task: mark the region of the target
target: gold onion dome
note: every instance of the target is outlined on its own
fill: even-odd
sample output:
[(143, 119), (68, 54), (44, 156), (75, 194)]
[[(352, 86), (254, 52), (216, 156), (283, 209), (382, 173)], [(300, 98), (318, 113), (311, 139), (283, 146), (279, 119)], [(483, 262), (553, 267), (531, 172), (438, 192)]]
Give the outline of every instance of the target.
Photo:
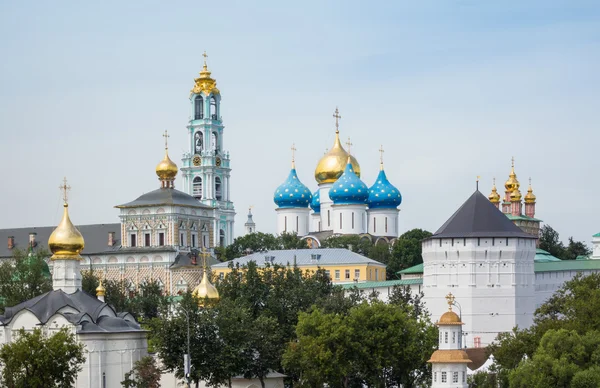
[(214, 285), (210, 283), (208, 279), (207, 272), (208, 272), (205, 267), (202, 279), (199, 285), (194, 288), (193, 292), (193, 296), (199, 299), (199, 303), (202, 304), (205, 298), (214, 299), (219, 299), (219, 295), (218, 291)]
[(495, 182), (495, 178), (494, 180), (494, 183), (492, 189), (492, 190), (488, 198), (492, 203), (499, 203), (500, 201), (500, 195), (498, 194)]
[(533, 190), (530, 181), (527, 193), (524, 198), (525, 203), (535, 203), (536, 201), (536, 197), (533, 193)]
[(512, 160), (512, 164), (511, 171), (509, 175), (509, 179), (505, 182), (505, 187), (507, 192), (512, 192), (519, 189), (520, 185), (519, 181), (517, 180), (517, 176), (514, 169), (514, 157)]
[(81, 260), (80, 252), (82, 251), (85, 245), (83, 236), (72, 223), (69, 217), (68, 210), (68, 205), (65, 201), (63, 216), (59, 224), (49, 237), (48, 246), (53, 254), (50, 260)]
[(195, 84), (191, 92), (193, 94), (198, 94), (203, 93), (208, 96), (210, 94), (219, 94), (220, 92), (216, 86), (216, 80), (211, 77), (211, 73), (208, 69), (206, 60), (207, 56), (205, 51), (204, 54), (204, 63), (203, 68), (200, 73), (200, 77), (195, 79)]
[(520, 201), (522, 197), (522, 196), (521, 192), (517, 189), (513, 190), (510, 195), (510, 200), (513, 201)]
[(168, 150), (165, 150), (165, 155), (163, 159), (156, 167), (156, 173), (160, 180), (173, 180), (177, 174), (178, 168), (176, 164), (170, 159), (168, 154)]
[(96, 296), (105, 296), (106, 290), (102, 283), (102, 281), (101, 279), (98, 286), (96, 289)]
[(350, 155), (350, 162), (353, 168), (354, 173), (360, 178), (360, 165), (354, 156), (348, 154), (348, 153), (342, 146), (339, 137), (339, 131), (336, 131), (334, 146), (321, 158), (315, 170), (315, 178), (318, 183), (333, 183), (342, 175), (348, 163), (348, 158)]

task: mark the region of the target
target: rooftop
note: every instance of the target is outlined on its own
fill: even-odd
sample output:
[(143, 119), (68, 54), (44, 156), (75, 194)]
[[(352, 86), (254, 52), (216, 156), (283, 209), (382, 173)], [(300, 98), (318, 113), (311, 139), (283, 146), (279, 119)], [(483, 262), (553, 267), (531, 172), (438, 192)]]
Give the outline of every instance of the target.
[(353, 283), (349, 283), (341, 285), (342, 288), (347, 289), (354, 289), (352, 288), (362, 289), (379, 288), (386, 287), (401, 286), (412, 285), (423, 284), (423, 278), (415, 278), (413, 279), (396, 280), (382, 281), (374, 281)]
[(183, 192), (170, 188), (160, 188), (142, 195), (135, 200), (131, 202), (116, 206), (116, 208), (129, 208), (153, 206), (166, 205), (173, 205), (200, 208), (211, 209), (213, 208), (200, 203), (197, 199)]

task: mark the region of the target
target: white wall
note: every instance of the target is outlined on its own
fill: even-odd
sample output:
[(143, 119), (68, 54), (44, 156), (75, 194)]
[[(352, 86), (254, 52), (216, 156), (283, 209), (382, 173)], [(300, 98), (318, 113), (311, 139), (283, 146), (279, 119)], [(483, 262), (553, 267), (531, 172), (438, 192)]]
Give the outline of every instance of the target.
[(398, 236), (398, 218), (399, 210), (395, 208), (391, 209), (377, 209), (369, 209), (367, 214), (368, 216), (368, 233), (369, 233), (375, 236)]
[(355, 205), (332, 205), (332, 217), (331, 222), (334, 234), (362, 234), (367, 232), (367, 225), (366, 214), (367, 204), (357, 204)]
[(303, 236), (308, 234), (309, 230), (309, 217), (310, 209), (308, 208), (280, 208), (276, 209), (277, 215), (277, 233), (281, 234), (285, 232), (290, 233), (297, 233), (298, 236)]

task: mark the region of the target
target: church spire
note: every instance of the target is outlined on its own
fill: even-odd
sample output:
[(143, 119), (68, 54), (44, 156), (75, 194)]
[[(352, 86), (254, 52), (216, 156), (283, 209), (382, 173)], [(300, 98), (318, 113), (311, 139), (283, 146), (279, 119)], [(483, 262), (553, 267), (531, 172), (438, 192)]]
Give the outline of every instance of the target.
[(163, 159), (156, 167), (156, 173), (159, 178), (161, 182), (161, 188), (174, 188), (174, 181), (178, 171), (177, 165), (169, 158), (168, 151), (168, 133), (165, 129), (163, 136), (165, 139), (165, 155)]

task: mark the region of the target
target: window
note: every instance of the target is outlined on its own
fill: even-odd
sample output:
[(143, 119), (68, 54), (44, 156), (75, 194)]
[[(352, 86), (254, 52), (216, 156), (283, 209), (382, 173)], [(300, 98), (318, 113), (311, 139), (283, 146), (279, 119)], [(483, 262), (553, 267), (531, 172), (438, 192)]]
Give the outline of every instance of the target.
[(147, 247), (151, 245), (150, 242), (150, 235), (149, 233), (145, 233), (144, 238), (145, 242), (145, 246), (147, 246)]
[(159, 246), (164, 246), (165, 244), (165, 236), (164, 232), (160, 232), (159, 235)]
[(478, 238), (477, 241), (478, 246), (480, 246), (480, 238)]
[(221, 180), (220, 178), (221, 177), (215, 177), (215, 198), (220, 201), (221, 200), (222, 200)]
[(196, 247), (196, 235), (194, 234), (191, 235), (192, 243), (192, 247)]
[(340, 270), (335, 270), (335, 280), (340, 280)]
[(442, 383), (446, 383), (447, 381), (447, 372), (441, 372), (441, 381)]
[(221, 229), (219, 233), (219, 242), (221, 247), (224, 247), (225, 243), (225, 231)]
[(203, 119), (204, 116), (203, 111), (203, 97), (198, 95), (195, 99), (195, 102), (194, 106), (195, 110), (195, 114), (194, 115), (195, 119)]
[(342, 228), (342, 213), (340, 213), (340, 221), (339, 226), (341, 230)]
[(284, 216), (284, 232), (287, 232), (287, 216)]
[(452, 383), (458, 383), (458, 372), (453, 372)]
[(356, 279), (360, 279), (360, 269), (355, 269), (354, 278)]
[(452, 335), (452, 342), (453, 344), (456, 343), (456, 332), (453, 332)]
[(219, 275), (219, 279), (222, 280), (224, 279), (224, 274), (225, 276), (224, 272), (221, 272)]
[(299, 218), (297, 215), (296, 220), (296, 233), (300, 232), (299, 231)]
[(385, 233), (389, 232), (388, 231), (388, 219), (389, 218), (385, 217)]
[(437, 382), (437, 372), (434, 372), (434, 382)]
[(350, 277), (350, 271), (351, 270), (347, 269), (345, 271), (345, 279), (348, 279), (349, 281)]
[(185, 235), (184, 233), (180, 233), (180, 246), (184, 246), (186, 245), (185, 242)]
[(331, 277), (330, 270), (325, 270), (326, 277), (329, 279), (331, 279)]
[(444, 332), (444, 342), (447, 343), (448, 343), (448, 332)]
[(354, 225), (354, 212), (352, 212), (351, 221), (351, 226), (353, 230), (355, 226)]
[(376, 219), (374, 216), (373, 221), (373, 232), (376, 233)]
[(466, 381), (466, 372), (464, 371), (462, 371), (462, 382), (465, 383)]
[(192, 193), (194, 197), (198, 199), (202, 199), (202, 178), (198, 176), (193, 179), (192, 189)]
[(196, 153), (200, 154), (203, 149), (203, 136), (202, 132), (199, 131), (195, 133), (194, 138), (194, 145), (195, 153)]
[(375, 272), (375, 280), (378, 280), (378, 275), (379, 271), (376, 267)]
[(136, 247), (137, 244), (135, 243), (137, 242), (136, 239), (136, 234), (131, 234), (130, 237), (130, 247)]
[(210, 103), (210, 109), (211, 119), (216, 120), (218, 119), (217, 105), (215, 96), (211, 96)]
[(327, 210), (327, 222), (329, 228), (330, 226), (330, 210)]
[(481, 337), (479, 336), (475, 336), (474, 339), (474, 347), (477, 348), (481, 347)]

